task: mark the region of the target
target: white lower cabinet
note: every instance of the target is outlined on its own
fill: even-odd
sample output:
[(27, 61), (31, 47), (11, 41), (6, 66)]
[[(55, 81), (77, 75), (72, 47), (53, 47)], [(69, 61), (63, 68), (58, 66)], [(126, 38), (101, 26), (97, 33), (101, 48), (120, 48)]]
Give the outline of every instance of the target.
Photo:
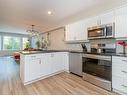
[(51, 54), (50, 53), (46, 53), (42, 55), (41, 64), (41, 75), (42, 77), (48, 75), (52, 73), (52, 68), (51, 63), (52, 65)]
[(51, 63), (52, 69), (53, 74), (54, 73), (59, 72), (64, 70), (64, 62), (63, 64), (64, 59), (63, 61), (64, 54), (60, 52), (56, 53), (52, 53), (51, 55), (52, 59), (52, 65)]
[(112, 59), (112, 85), (113, 91), (119, 93), (123, 95), (127, 95), (127, 57), (125, 57), (113, 56)]
[(29, 81), (39, 78), (41, 75), (41, 71), (40, 73), (41, 67), (41, 55), (40, 54), (38, 55), (33, 55), (29, 57), (30, 62), (29, 63), (29, 69), (28, 67), (29, 71)]
[(23, 83), (26, 84), (33, 83), (31, 82), (39, 79), (40, 79), (44, 77), (44, 78), (58, 73), (63, 72), (66, 68), (67, 70), (66, 64), (68, 64), (67, 57), (68, 57), (68, 53), (62, 52), (58, 52), (54, 53), (54, 52), (52, 53), (48, 53), (38, 54), (22, 55), (24, 54), (19, 55), (21, 56), (20, 65), (20, 76)]
[(124, 95), (127, 95), (127, 79), (115, 76), (114, 75), (112, 79), (113, 81), (112, 82), (113, 90)]

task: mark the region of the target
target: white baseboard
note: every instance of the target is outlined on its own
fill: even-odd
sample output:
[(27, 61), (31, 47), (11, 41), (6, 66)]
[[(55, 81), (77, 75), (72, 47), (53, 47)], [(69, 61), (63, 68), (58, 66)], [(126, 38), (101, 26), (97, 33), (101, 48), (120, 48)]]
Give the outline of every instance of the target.
[(56, 72), (45, 76), (43, 76), (35, 80), (33, 80), (28, 82), (22, 83), (25, 85), (27, 85), (38, 81), (52, 76), (59, 74), (63, 72), (68, 72), (69, 74), (69, 71), (67, 71), (63, 70), (63, 71)]
[(116, 89), (113, 88), (113, 92), (114, 92), (121, 95), (127, 95), (127, 93), (125, 93)]

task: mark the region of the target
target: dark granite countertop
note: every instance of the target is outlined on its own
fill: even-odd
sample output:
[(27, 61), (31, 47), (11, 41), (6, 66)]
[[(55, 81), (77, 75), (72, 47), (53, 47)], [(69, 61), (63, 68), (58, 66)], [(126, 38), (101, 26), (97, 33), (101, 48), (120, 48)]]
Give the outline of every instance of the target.
[(127, 54), (122, 54), (118, 53), (120, 54), (111, 55), (114, 56), (125, 57), (127, 57)]
[(94, 53), (88, 52), (83, 54), (92, 54), (97, 55), (110, 56), (116, 56), (123, 57), (127, 57), (127, 54), (123, 55), (125, 54), (119, 53)]
[(46, 53), (59, 52), (64, 52), (77, 53), (83, 53), (83, 51), (79, 51), (69, 50), (41, 50), (39, 51), (22, 51), (19, 53), (26, 55), (33, 54)]
[(102, 55), (105, 56), (114, 56), (127, 57), (127, 54), (123, 55), (125, 54), (119, 53), (120, 54), (114, 53), (100, 53), (102, 54), (98, 53), (94, 53), (88, 52), (85, 53), (82, 51), (68, 50), (41, 50), (37, 51), (22, 51), (19, 53), (26, 55), (33, 54), (46, 53), (60, 52), (66, 52), (75, 53), (88, 54)]

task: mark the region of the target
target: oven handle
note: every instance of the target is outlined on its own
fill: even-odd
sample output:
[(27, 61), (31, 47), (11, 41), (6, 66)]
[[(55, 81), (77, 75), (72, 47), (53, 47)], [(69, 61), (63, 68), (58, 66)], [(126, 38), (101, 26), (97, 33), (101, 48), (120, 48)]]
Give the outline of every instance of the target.
[(86, 54), (81, 57), (85, 58), (98, 59), (107, 61), (111, 61), (111, 56), (104, 56), (92, 55), (91, 55)]

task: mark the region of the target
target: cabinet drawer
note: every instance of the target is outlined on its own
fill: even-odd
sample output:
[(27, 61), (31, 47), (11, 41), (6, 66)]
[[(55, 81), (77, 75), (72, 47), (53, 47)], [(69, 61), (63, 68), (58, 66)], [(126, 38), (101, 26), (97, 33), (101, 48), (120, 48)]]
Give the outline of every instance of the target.
[(114, 62), (116, 64), (122, 64), (122, 63), (126, 65), (127, 65), (127, 58), (125, 57), (121, 57), (113, 56), (112, 58), (112, 62)]
[(40, 54), (33, 54), (29, 56), (30, 60), (41, 59), (42, 55)]
[(112, 87), (117, 90), (118, 90), (127, 94), (127, 79), (114, 76), (112, 78)]
[[(121, 65), (112, 65), (112, 75), (118, 76), (121, 77), (127, 78), (127, 65), (124, 66), (124, 64), (123, 66), (121, 62)], [(115, 64), (114, 62), (113, 64)]]

